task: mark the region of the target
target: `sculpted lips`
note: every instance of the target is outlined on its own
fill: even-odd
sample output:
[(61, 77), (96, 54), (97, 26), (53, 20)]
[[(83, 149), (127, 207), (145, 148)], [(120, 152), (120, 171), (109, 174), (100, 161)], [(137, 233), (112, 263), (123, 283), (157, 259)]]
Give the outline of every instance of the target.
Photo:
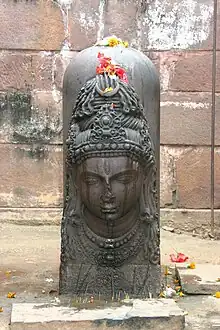
[(102, 213), (116, 213), (117, 211), (117, 207), (115, 205), (111, 204), (106, 204), (100, 207)]

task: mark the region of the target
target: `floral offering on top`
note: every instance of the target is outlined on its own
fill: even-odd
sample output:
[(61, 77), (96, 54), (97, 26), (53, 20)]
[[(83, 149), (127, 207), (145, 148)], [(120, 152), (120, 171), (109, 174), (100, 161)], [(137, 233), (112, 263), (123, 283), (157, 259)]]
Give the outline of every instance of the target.
[(105, 46), (112, 47), (121, 46), (127, 48), (129, 45), (127, 41), (122, 41), (122, 39), (118, 38), (117, 37), (113, 35), (114, 36), (107, 37), (102, 40), (98, 41), (95, 45), (96, 46)]
[(128, 80), (127, 75), (125, 69), (124, 69), (117, 64), (113, 62), (111, 58), (109, 57), (105, 57), (104, 54), (99, 52), (97, 57), (99, 62), (99, 64), (96, 69), (96, 74), (102, 74), (106, 73), (113, 78), (117, 76), (117, 77), (125, 83), (128, 83)]

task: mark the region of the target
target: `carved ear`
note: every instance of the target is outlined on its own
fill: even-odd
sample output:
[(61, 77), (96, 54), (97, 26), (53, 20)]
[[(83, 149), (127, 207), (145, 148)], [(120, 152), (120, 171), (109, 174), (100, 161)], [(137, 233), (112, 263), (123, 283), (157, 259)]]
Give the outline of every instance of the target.
[(153, 211), (152, 208), (153, 207), (152, 203), (153, 195), (152, 191), (151, 186), (153, 171), (153, 167), (151, 166), (152, 167), (148, 167), (148, 169), (144, 171), (144, 178), (143, 182), (141, 195), (140, 200), (140, 208), (141, 214), (147, 216), (148, 214), (149, 218)]
[(146, 179), (145, 177), (142, 185), (142, 187), (140, 197), (140, 212), (141, 216), (144, 216), (144, 218), (146, 214), (150, 212), (149, 211), (147, 203), (146, 193), (147, 187), (146, 183)]
[(69, 190), (71, 195), (71, 199), (70, 204), (71, 202), (71, 208), (76, 212), (74, 213), (79, 214), (81, 205), (81, 200), (79, 190), (77, 183), (78, 183), (77, 172), (76, 170), (72, 170), (69, 174)]

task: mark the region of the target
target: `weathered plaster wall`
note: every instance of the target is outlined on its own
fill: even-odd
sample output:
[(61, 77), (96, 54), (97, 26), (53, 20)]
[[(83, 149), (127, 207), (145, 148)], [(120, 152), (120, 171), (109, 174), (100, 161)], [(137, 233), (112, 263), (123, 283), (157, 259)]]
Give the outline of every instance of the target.
[[(210, 143), (212, 38), (213, 0), (137, 0), (0, 0), (0, 152), (1, 156), (0, 171), (0, 220), (5, 221), (37, 223), (59, 223), (62, 203), (62, 78), (66, 67), (72, 57), (79, 51), (107, 35), (115, 34), (128, 41), (132, 46), (145, 52), (154, 62), (160, 74), (161, 80), (161, 202), (163, 222), (175, 225), (190, 230), (209, 227), (210, 188)], [(220, 34), (218, 34), (217, 73), (216, 169), (215, 203), (216, 209), (220, 208), (220, 128), (218, 124), (220, 119)], [(220, 223), (220, 215), (216, 210), (216, 222)], [(220, 32), (220, 12), (218, 18), (218, 33)]]

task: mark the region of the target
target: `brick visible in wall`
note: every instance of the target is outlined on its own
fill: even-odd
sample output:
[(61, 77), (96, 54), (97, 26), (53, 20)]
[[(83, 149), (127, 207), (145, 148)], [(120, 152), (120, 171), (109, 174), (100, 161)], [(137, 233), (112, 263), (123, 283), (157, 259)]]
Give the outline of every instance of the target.
[(31, 67), (32, 85), (32, 89), (47, 90), (51, 90), (52, 88), (52, 83), (53, 79), (52, 72), (53, 57), (53, 53), (48, 52), (41, 52), (39, 53), (31, 56)]
[[(189, 51), (187, 52), (167, 52), (161, 53), (160, 58), (160, 65), (161, 81), (163, 90), (179, 91), (198, 92), (212, 92), (212, 52), (195, 52)], [(220, 52), (217, 52), (217, 63), (216, 86), (216, 92), (220, 92)]]
[(30, 54), (26, 54), (21, 52), (11, 52), (5, 51), (0, 53), (0, 91), (17, 90), (19, 89), (22, 90), (39, 89), (44, 90), (52, 89), (52, 68), (53, 54), (44, 52)]
[(140, 5), (138, 1), (133, 1), (129, 0), (125, 2), (126, 1), (119, 1), (111, 0), (106, 2), (106, 9), (104, 17), (105, 17), (105, 27), (104, 31), (106, 36), (111, 35), (115, 35), (129, 42), (132, 47), (138, 47), (139, 42), (138, 29), (138, 17), (139, 9)]
[(62, 143), (62, 100), (61, 95), (57, 100), (53, 95), (52, 91), (45, 92), (41, 91), (26, 92), (20, 91), (4, 93), (0, 94), (0, 143), (39, 143), (43, 144), (54, 143)]
[(62, 149), (63, 148), (38, 144), (26, 145), (17, 145), (1, 144), (0, 147), (1, 160), (0, 183), (0, 207), (58, 207), (62, 206)]
[(0, 20), (1, 24), (0, 35), (0, 49), (15, 49), (48, 50), (55, 50), (61, 48), (64, 38), (64, 27), (62, 14), (60, 9), (54, 0), (48, 0), (44, 1), (40, 0), (34, 1), (21, 0), (17, 1), (9, 0), (4, 0), (0, 2)]
[[(197, 209), (202, 208), (210, 208), (210, 195), (211, 187), (210, 189), (211, 165), (211, 152), (210, 148), (206, 147), (196, 147), (192, 148), (186, 148), (184, 153), (176, 159), (175, 163), (176, 169), (176, 173), (177, 187), (179, 199), (178, 207), (183, 208), (192, 208)], [(219, 170), (220, 166), (220, 150), (216, 147), (215, 154), (215, 208), (220, 208), (220, 174)]]
[(100, 9), (100, 2), (97, 0), (77, 0), (72, 2), (71, 7), (69, 11), (69, 29), (71, 49), (74, 50), (81, 50), (88, 47), (93, 45), (97, 40), (100, 23), (101, 16)]
[[(161, 94), (161, 143), (167, 145), (207, 145), (211, 145), (211, 118), (212, 98), (211, 93), (207, 93), (201, 92), (202, 93), (174, 92), (165, 92)], [(220, 145), (220, 94), (216, 94), (216, 136), (215, 141), (216, 145)]]
[(70, 51), (64, 54), (56, 54), (54, 60), (53, 68), (54, 84), (57, 90), (62, 91), (63, 83), (63, 79), (65, 71), (67, 67), (71, 60), (73, 60), (75, 56), (76, 56), (78, 52)]

